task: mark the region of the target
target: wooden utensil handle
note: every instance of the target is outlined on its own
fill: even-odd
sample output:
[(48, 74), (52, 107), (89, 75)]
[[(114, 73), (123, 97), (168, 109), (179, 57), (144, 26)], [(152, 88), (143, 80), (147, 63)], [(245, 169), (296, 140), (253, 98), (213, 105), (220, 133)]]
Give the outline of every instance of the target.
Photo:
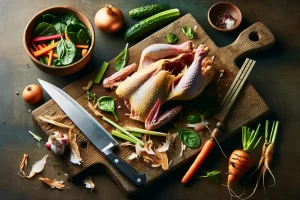
[(275, 43), (275, 39), (273, 35), (269, 29), (261, 22), (257, 22), (240, 33), (238, 37), (231, 45), (224, 47), (222, 51), (227, 52), (225, 51), (233, 52), (237, 56), (233, 58), (234, 59), (244, 54), (263, 49), (272, 45)]

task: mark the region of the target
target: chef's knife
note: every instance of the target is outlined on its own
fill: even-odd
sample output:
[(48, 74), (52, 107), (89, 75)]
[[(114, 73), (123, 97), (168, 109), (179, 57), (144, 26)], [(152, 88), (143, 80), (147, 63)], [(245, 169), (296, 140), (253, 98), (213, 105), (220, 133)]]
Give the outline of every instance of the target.
[(223, 123), (227, 116), (240, 91), (244, 84), (254, 65), (256, 61), (247, 58), (232, 84), (221, 103), (219, 108), (219, 112), (214, 115), (214, 118), (218, 120), (215, 127), (212, 132), (211, 134), (211, 138), (205, 143), (201, 151), (192, 165), (188, 171), (183, 178), (181, 182), (185, 184), (190, 180), (194, 172), (199, 168), (214, 146), (217, 138), (224, 132), (224, 125)]
[(122, 175), (126, 177), (129, 181), (137, 186), (141, 186), (145, 184), (146, 180), (145, 174), (139, 174), (126, 162), (115, 154), (114, 155), (113, 148), (118, 146), (118, 142), (92, 117), (85, 109), (72, 98), (67, 94), (63, 91), (55, 86), (45, 81), (38, 79), (40, 83), (45, 90), (53, 99), (66, 114), (73, 122), (86, 136), (94, 145), (98, 149), (103, 153), (108, 160)]

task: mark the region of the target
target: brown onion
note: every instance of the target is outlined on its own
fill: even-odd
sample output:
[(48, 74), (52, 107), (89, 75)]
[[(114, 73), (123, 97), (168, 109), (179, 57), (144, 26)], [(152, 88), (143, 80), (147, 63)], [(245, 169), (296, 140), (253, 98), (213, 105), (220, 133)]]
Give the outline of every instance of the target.
[(124, 23), (124, 16), (120, 9), (116, 8), (109, 4), (106, 4), (105, 7), (101, 8), (96, 14), (94, 19), (96, 27), (100, 30), (107, 33), (114, 33), (118, 31), (123, 27)]
[(43, 96), (43, 92), (40, 86), (35, 84), (30, 84), (32, 85), (28, 85), (23, 91), (22, 96), (25, 102), (26, 101), (28, 103), (32, 104), (36, 104), (41, 100)]

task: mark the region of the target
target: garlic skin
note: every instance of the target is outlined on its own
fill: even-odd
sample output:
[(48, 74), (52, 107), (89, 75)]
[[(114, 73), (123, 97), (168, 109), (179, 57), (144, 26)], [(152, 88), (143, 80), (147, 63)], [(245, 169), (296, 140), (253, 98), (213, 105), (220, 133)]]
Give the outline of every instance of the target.
[(58, 155), (62, 155), (64, 153), (65, 147), (69, 144), (69, 140), (67, 134), (62, 133), (58, 131), (57, 132), (53, 132), (53, 133), (49, 135), (48, 141), (45, 146), (48, 150), (53, 152)]

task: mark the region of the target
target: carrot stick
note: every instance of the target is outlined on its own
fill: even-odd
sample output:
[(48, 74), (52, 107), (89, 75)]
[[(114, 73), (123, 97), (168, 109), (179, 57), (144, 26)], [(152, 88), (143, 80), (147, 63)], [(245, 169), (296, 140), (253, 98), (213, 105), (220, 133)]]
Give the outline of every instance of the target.
[(51, 50), (50, 51), (49, 60), (48, 61), (48, 65), (51, 66), (52, 64), (53, 56), (53, 52), (55, 51)]
[(30, 51), (33, 56), (34, 51), (32, 47), (30, 47)]
[(87, 45), (76, 45), (75, 44), (76, 48), (88, 49), (90, 47)]
[(215, 144), (213, 140), (211, 139), (207, 141), (206, 141), (201, 151), (194, 162), (189, 169), (181, 181), (184, 184), (186, 184), (192, 177), (195, 173), (199, 167), (204, 161), (209, 154), (213, 148)]
[(82, 57), (83, 57), (87, 54), (88, 50), (87, 49), (83, 49), (82, 52)]
[(51, 44), (44, 48), (40, 50), (34, 52), (34, 55), (36, 58), (41, 56), (50, 50), (54, 49), (57, 45), (59, 43), (57, 42), (52, 44)]
[[(44, 48), (43, 44), (38, 44), (37, 46), (39, 50), (43, 49)], [(49, 58), (46, 56), (44, 56), (45, 62), (48, 63), (49, 62)]]
[[(37, 51), (39, 50), (35, 44), (33, 42), (32, 44), (34, 48), (36, 52)], [(55, 53), (53, 53), (53, 56), (54, 58), (58, 58), (58, 55)], [(50, 52), (45, 53), (48, 55), (49, 55)], [(33, 51), (32, 54), (34, 54)]]
[(39, 50), (35, 44), (33, 42), (32, 44), (34, 48), (36, 52), (37, 51)]

